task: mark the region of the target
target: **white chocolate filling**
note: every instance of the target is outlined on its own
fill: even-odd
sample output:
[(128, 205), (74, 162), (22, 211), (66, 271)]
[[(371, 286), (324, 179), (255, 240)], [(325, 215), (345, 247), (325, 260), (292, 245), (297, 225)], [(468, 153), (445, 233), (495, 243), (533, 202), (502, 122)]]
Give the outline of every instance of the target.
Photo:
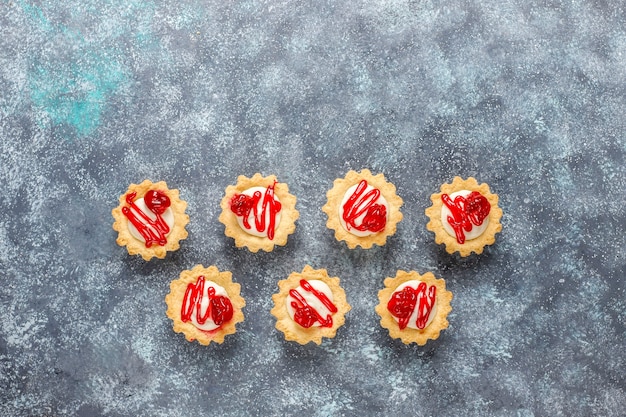
[[(472, 223), (472, 228), (468, 233), (465, 229), (463, 231), (466, 241), (470, 240), (475, 239), (482, 235), (486, 229), (489, 223), (489, 215), (483, 221), (483, 223), (479, 226), (477, 226)], [(452, 237), (456, 237), (456, 233), (448, 221), (448, 216), (454, 217), (452, 213), (448, 207), (444, 204), (442, 204), (441, 217), (442, 224), (445, 231)], [(472, 192), (468, 190), (460, 190), (449, 195), (452, 202), (457, 196), (461, 196), (465, 198)]]
[[(414, 309), (407, 325), (407, 328), (418, 329), (416, 322), (417, 322), (419, 305), (419, 297)], [(416, 280), (410, 280), (400, 285), (395, 289), (394, 293), (401, 291), (406, 287), (410, 287), (416, 290), (421, 282), (422, 281)], [(436, 315), (437, 309), (437, 297), (436, 295), (434, 304), (429, 314), (428, 319), (424, 328), (428, 327), (433, 320)], [(430, 288), (431, 287), (427, 285), (425, 294), (427, 295)], [(392, 316), (396, 322), (400, 322), (398, 318), (392, 315)]]
[[(373, 232), (368, 230), (362, 231), (355, 229), (354, 227), (348, 226), (343, 217), (344, 213), (344, 205), (350, 198), (353, 195), (359, 184), (355, 184), (346, 191), (339, 207), (339, 219), (342, 226), (345, 230), (354, 235), (360, 237), (369, 236), (380, 232)], [(387, 214), (386, 219), (388, 221), (389, 213), (389, 206), (385, 198), (381, 193), (374, 203), (384, 206)], [(368, 184), (365, 190), (354, 204), (357, 205), (362, 201), (363, 196), (375, 188)], [(354, 220), (354, 224), (359, 227), (362, 224), (363, 220), (367, 213), (367, 210)]]
[[(140, 211), (141, 211), (145, 214), (152, 220), (156, 220), (157, 215), (147, 208), (143, 197), (134, 201), (134, 203)], [(165, 236), (169, 235), (174, 225), (174, 214), (172, 209), (169, 206), (161, 216), (169, 228), (169, 232)], [(145, 243), (145, 239), (143, 237), (132, 223), (133, 222), (128, 221), (128, 229), (131, 235), (136, 239)], [(135, 208), (130, 207), (131, 212), (136, 216), (138, 220), (144, 223), (142, 219), (140, 214), (136, 212)]]
[[(204, 289), (201, 300), (200, 317), (205, 315), (209, 306), (210, 299), (208, 293), (210, 287), (214, 288), (215, 292), (215, 296), (220, 296), (229, 297), (225, 289), (219, 285), (212, 281), (205, 280), (204, 285)], [(197, 320), (197, 311), (195, 306), (193, 312), (191, 316), (191, 322), (199, 329), (205, 331), (210, 331), (218, 328), (219, 326), (213, 320), (212, 316), (207, 319), (203, 324), (199, 324)]]
[[(295, 290), (303, 297), (308, 305), (317, 311), (319, 315), (325, 319), (330, 314), (334, 314), (311, 292), (306, 290), (299, 285)], [(324, 282), (320, 280), (308, 280), (308, 283), (317, 291), (324, 294), (333, 303), (333, 295), (329, 286)], [(294, 319), (295, 310), (291, 303), (297, 301), (294, 297), (288, 295), (285, 302), (288, 313), (292, 320)], [(315, 321), (311, 327), (320, 327), (321, 325), (320, 321)]]
[[(241, 229), (248, 233), (248, 234), (260, 237), (267, 237), (269, 225), (270, 224), (271, 212), (269, 205), (265, 211), (265, 226), (264, 230), (259, 231), (256, 226), (255, 213), (254, 209), (250, 210), (248, 221), (250, 228), (245, 228), (243, 220), (243, 216), (237, 216), (237, 221)], [(258, 186), (244, 190), (241, 194), (252, 197), (257, 190), (262, 194), (257, 204), (256, 211), (260, 216), (263, 215), (263, 204), (267, 188)], [(276, 213), (275, 225), (274, 230), (277, 229), (281, 219), (281, 210)], [(275, 194), (273, 196), (274, 200), (280, 203), (281, 202)]]

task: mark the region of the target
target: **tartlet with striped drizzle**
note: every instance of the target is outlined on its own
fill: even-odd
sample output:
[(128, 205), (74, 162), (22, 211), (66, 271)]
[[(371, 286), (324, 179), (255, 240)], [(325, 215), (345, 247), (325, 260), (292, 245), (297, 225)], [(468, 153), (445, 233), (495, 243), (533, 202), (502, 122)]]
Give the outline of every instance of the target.
[(369, 249), (375, 244), (381, 246), (385, 244), (388, 237), (395, 234), (397, 225), (403, 218), (400, 208), (404, 201), (397, 195), (395, 186), (386, 180), (382, 173), (374, 175), (366, 168), (359, 172), (350, 170), (344, 178), (335, 180), (333, 186), (327, 193), (327, 202), (322, 208), (328, 217), (327, 227), (332, 230), (337, 241), (345, 241), (350, 250), (360, 246), (364, 249)]
[(186, 339), (191, 342), (196, 340), (203, 345), (213, 343), (223, 344), (225, 336), (236, 333), (236, 324), (244, 321), (244, 315), (242, 310), (246, 303), (240, 293), (240, 284), (233, 282), (231, 271), (220, 272), (216, 266), (205, 267), (197, 264), (193, 269), (182, 271), (178, 279), (174, 280), (170, 283), (170, 291), (165, 298), (167, 306), (167, 316), (173, 321), (173, 330), (178, 333), (183, 333)]
[(492, 194), (487, 183), (478, 184), (476, 178), (470, 177), (465, 180), (458, 176), (453, 179), (452, 183), (443, 184), (439, 193), (435, 193), (431, 195), (432, 206), (426, 209), (425, 213), (430, 219), (426, 227), (435, 234), (435, 243), (444, 244), (447, 252), (451, 254), (458, 252), (462, 258), (468, 256), (473, 252), (480, 255), (486, 245), (492, 245), (495, 241), (495, 235), (503, 229), (500, 220), (503, 213), (498, 204), (499, 199), (497, 194)]
[(419, 345), (425, 345), (428, 340), (434, 340), (438, 338), (441, 331), (447, 328), (449, 324), (447, 318), (451, 310), (452, 293), (446, 290), (445, 281), (437, 278), (430, 272), (421, 275), (415, 271), (406, 271), (398, 270), (395, 277), (387, 277), (384, 281), (384, 288), (378, 292), (379, 303), (374, 309), (381, 318), (380, 325), (389, 331), (390, 337), (399, 339), (405, 344), (415, 343)]
[(139, 184), (131, 184), (126, 192), (119, 197), (119, 206), (111, 210), (114, 218), (113, 229), (118, 232), (116, 243), (127, 248), (128, 254), (133, 255), (139, 254), (146, 261), (154, 258), (165, 258), (167, 252), (178, 250), (180, 246), (180, 241), (186, 238), (188, 234), (185, 228), (189, 221), (189, 217), (185, 212), (187, 205), (186, 201), (180, 200), (178, 189), (169, 189), (166, 183), (162, 181), (154, 183), (146, 180)]
[(295, 231), (295, 222), (299, 217), (299, 213), (296, 207), (296, 197), (289, 193), (289, 189), (286, 183), (280, 183), (274, 175), (263, 177), (259, 172), (250, 177), (239, 176), (236, 184), (227, 186), (221, 205), (222, 211), (219, 217), (219, 221), (224, 224), (226, 236), (234, 238), (236, 247), (244, 247), (255, 253), (261, 250), (268, 252), (272, 251), (275, 246), (285, 246), (289, 235)]
[(347, 301), (345, 292), (340, 285), (339, 277), (330, 277), (325, 269), (314, 269), (308, 265), (300, 272), (293, 272), (285, 279), (278, 282), (279, 292), (271, 296), (274, 303), (271, 313), (277, 320), (275, 327), (284, 334), (285, 340), (292, 341), (304, 345), (310, 342), (321, 344), (323, 338), (334, 338), (338, 329), (345, 323), (345, 315), (351, 308)]

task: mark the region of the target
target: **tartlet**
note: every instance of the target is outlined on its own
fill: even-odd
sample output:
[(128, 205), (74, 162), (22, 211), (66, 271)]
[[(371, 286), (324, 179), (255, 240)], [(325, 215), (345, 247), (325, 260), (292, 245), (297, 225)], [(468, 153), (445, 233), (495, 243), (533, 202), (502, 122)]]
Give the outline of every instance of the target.
[(167, 315), (173, 322), (173, 330), (178, 333), (183, 333), (186, 339), (191, 342), (196, 340), (203, 345), (208, 345), (212, 342), (222, 344), (226, 335), (236, 333), (236, 324), (244, 320), (242, 309), (245, 305), (245, 301), (240, 294), (240, 284), (232, 282), (232, 274), (228, 271), (220, 272), (216, 266), (210, 266), (206, 268), (201, 265), (197, 265), (191, 270), (186, 270), (181, 273), (179, 278), (170, 282), (170, 291), (165, 298), (167, 306)]
[(277, 320), (275, 328), (284, 333), (285, 340), (294, 341), (302, 345), (312, 342), (320, 345), (323, 337), (334, 338), (338, 328), (345, 324), (345, 315), (351, 308), (346, 299), (345, 293), (338, 277), (330, 277), (325, 269), (314, 269), (308, 265), (300, 272), (293, 272), (284, 280), (278, 281), (279, 291), (271, 297), (274, 303), (271, 313)]
[(164, 258), (167, 252), (177, 250), (180, 246), (179, 242), (189, 236), (185, 228), (189, 221), (189, 216), (184, 212), (188, 204), (179, 198), (179, 191), (175, 189), (169, 189), (166, 183), (162, 181), (156, 183), (146, 180), (139, 184), (131, 184), (126, 192), (119, 199), (119, 206), (111, 210), (114, 218), (113, 229), (118, 231), (117, 244), (126, 247), (130, 255), (140, 254), (144, 260), (148, 261), (153, 257)]
[(344, 178), (335, 180), (333, 186), (327, 193), (327, 202), (322, 208), (328, 217), (327, 228), (334, 230), (335, 238), (339, 241), (345, 241), (350, 250), (360, 246), (365, 249), (371, 248), (375, 244), (381, 246), (385, 244), (388, 237), (395, 234), (397, 225), (403, 218), (400, 208), (404, 201), (397, 195), (395, 186), (387, 181), (382, 173), (374, 176), (368, 169), (357, 172), (352, 170), (348, 172)]
[(252, 253), (261, 250), (268, 252), (272, 251), (276, 245), (283, 246), (287, 243), (288, 236), (295, 231), (295, 222), (299, 217), (299, 213), (296, 207), (296, 197), (289, 193), (287, 184), (277, 182), (276, 176), (272, 175), (265, 177), (256, 172), (251, 179), (242, 175), (238, 177), (236, 185), (229, 185), (221, 202), (222, 211), (218, 220), (225, 225), (225, 235), (234, 239), (236, 247), (247, 247)]
[(498, 204), (498, 195), (490, 192), (489, 187), (486, 183), (480, 184), (472, 176), (465, 180), (458, 176), (453, 179), (452, 183), (442, 184), (440, 193), (431, 194), (432, 205), (424, 211), (430, 219), (426, 228), (435, 233), (435, 243), (440, 244), (445, 244), (446, 251), (451, 254), (458, 252), (463, 257), (469, 256), (473, 252), (480, 255), (486, 246), (495, 243), (495, 234), (503, 230), (500, 222), (502, 211)]
[(446, 290), (444, 279), (436, 279), (432, 273), (428, 272), (422, 275), (414, 271), (404, 271), (398, 270), (395, 277), (387, 277), (384, 281), (385, 288), (378, 292), (379, 303), (374, 309), (381, 318), (380, 325), (389, 331), (390, 337), (399, 339), (405, 344), (415, 343), (419, 345), (425, 345), (428, 340), (434, 340), (438, 338), (442, 330), (448, 327), (447, 317), (452, 308), (450, 304), (452, 297), (452, 293)]

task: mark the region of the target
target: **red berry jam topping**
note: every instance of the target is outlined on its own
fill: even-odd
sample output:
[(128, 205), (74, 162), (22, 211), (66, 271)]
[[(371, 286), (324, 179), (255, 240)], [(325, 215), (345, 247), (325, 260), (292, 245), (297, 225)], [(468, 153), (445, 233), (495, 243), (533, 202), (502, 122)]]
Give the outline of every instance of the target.
[[(282, 207), (280, 202), (275, 197), (274, 188), (275, 184), (266, 188), (264, 193), (258, 190), (253, 191), (252, 196), (243, 193), (234, 195), (230, 201), (230, 209), (236, 216), (240, 217), (244, 229), (251, 231), (254, 230), (259, 233), (266, 234), (268, 239), (273, 240), (277, 223), (277, 216)], [(251, 216), (253, 219), (253, 226), (250, 223)]]
[(488, 218), (491, 208), (489, 201), (481, 194), (477, 191), (472, 191), (467, 196), (457, 195), (453, 198), (447, 194), (442, 194), (442, 201), (449, 210), (451, 214), (446, 217), (447, 222), (454, 231), (458, 243), (463, 244), (466, 239), (465, 233), (469, 233), (476, 226), (481, 226), (486, 218)]
[(233, 315), (233, 306), (228, 296), (216, 294), (216, 288), (224, 293), (224, 289), (209, 281), (209, 286), (205, 289), (206, 281), (204, 276), (199, 276), (195, 284), (189, 282), (184, 296), (181, 309), (181, 319), (184, 323), (190, 321), (195, 325), (202, 330), (214, 330), (232, 319)]
[(136, 229), (145, 242), (145, 246), (149, 248), (155, 243), (163, 247), (167, 242), (166, 236), (170, 232), (170, 228), (162, 216), (171, 204), (169, 197), (163, 191), (151, 190), (145, 194), (143, 199), (146, 207), (150, 212), (154, 214), (154, 219), (147, 213), (141, 210), (135, 202), (136, 192), (129, 193), (126, 197), (126, 202), (128, 206), (122, 207), (122, 212)]
[[(342, 207), (342, 218), (348, 231), (352, 229), (361, 232), (366, 232), (377, 233), (385, 229), (387, 218), (387, 208), (384, 202), (380, 204), (376, 202), (385, 200), (381, 196), (380, 190), (370, 187), (368, 192), (368, 184), (366, 180), (361, 180), (357, 187)], [(356, 222), (361, 218), (360, 225)]]
[[(416, 288), (409, 285), (393, 293), (387, 305), (387, 309), (394, 317), (398, 319), (399, 328), (404, 330), (407, 326), (419, 329), (424, 329), (428, 323), (436, 301), (436, 286), (430, 286), (429, 288), (425, 282), (419, 282)], [(410, 320), (414, 317), (414, 326), (411, 325)]]
[[(332, 314), (338, 311), (336, 307), (324, 292), (316, 289), (307, 280), (301, 279), (299, 288), (290, 290), (289, 294), (292, 300), (289, 305), (294, 309), (293, 320), (304, 328), (309, 328), (317, 323), (322, 327), (332, 327), (333, 323)], [(304, 295), (299, 292), (300, 289), (313, 295), (322, 305), (327, 312), (326, 317), (307, 301)]]

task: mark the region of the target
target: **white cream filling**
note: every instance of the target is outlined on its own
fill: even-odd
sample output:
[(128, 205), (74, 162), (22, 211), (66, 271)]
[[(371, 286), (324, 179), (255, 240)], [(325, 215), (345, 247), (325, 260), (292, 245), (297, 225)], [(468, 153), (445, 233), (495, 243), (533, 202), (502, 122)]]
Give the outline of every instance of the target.
[[(373, 232), (368, 230), (364, 231), (360, 231), (352, 227), (347, 225), (343, 218), (344, 210), (343, 208), (345, 204), (354, 193), (359, 184), (356, 184), (348, 189), (345, 194), (339, 207), (339, 219), (342, 226), (345, 230), (354, 235), (360, 237), (369, 236), (380, 232)], [(388, 220), (389, 212), (389, 206), (386, 200), (381, 193), (374, 203), (385, 206), (387, 215), (386, 220)], [(365, 190), (354, 204), (357, 205), (367, 193), (375, 188), (368, 184)], [(354, 224), (359, 227), (362, 224), (363, 220), (367, 213), (367, 210), (354, 220)]]
[[(471, 240), (477, 238), (483, 234), (487, 227), (489, 223), (489, 217), (486, 217), (480, 226), (477, 226), (472, 223), (472, 229), (468, 232), (464, 230), (463, 231), (466, 241)], [(444, 204), (442, 204), (441, 217), (442, 224), (445, 231), (452, 237), (456, 237), (456, 233), (448, 221), (448, 216), (453, 217), (452, 213), (448, 207)], [(460, 190), (449, 195), (452, 201), (458, 196), (461, 196), (465, 198), (472, 192), (468, 190)]]
[[(418, 329), (416, 322), (418, 317), (419, 299), (418, 297), (415, 307), (407, 325), (407, 328)], [(395, 289), (394, 293), (400, 291), (407, 287), (410, 287), (416, 290), (421, 282), (422, 281), (416, 280), (410, 280), (400, 285)], [(424, 328), (430, 325), (436, 315), (437, 309), (437, 297), (435, 297), (434, 305), (430, 312), (428, 319)], [(430, 286), (427, 286), (425, 295), (427, 296)], [(400, 322), (398, 318), (392, 315), (396, 322)]]
[[(248, 234), (260, 237), (267, 237), (268, 233), (271, 215), (269, 205), (265, 212), (265, 229), (260, 231), (256, 229), (255, 213), (255, 209), (250, 210), (250, 213), (248, 217), (248, 223), (251, 228), (245, 228), (243, 220), (243, 216), (237, 216), (237, 221), (241, 229), (248, 233)], [(257, 205), (257, 212), (262, 216), (263, 204), (267, 188), (258, 186), (257, 187), (253, 187), (246, 190), (241, 193), (247, 196), (252, 197), (257, 190), (261, 193), (261, 197)], [(281, 210), (276, 214), (276, 218), (274, 230), (277, 229), (281, 219)], [(278, 197), (274, 194), (274, 200), (280, 203)]]
[[(134, 201), (134, 203), (140, 211), (141, 211), (145, 214), (152, 220), (156, 220), (157, 215), (147, 208), (143, 197)], [(172, 230), (174, 225), (174, 213), (170, 206), (165, 211), (161, 216), (170, 229), (166, 236), (168, 236)], [(133, 222), (128, 221), (128, 228), (131, 235), (136, 239), (145, 243), (145, 239), (143, 237), (132, 223)], [(138, 220), (144, 223), (141, 216), (136, 211), (134, 208), (130, 207), (131, 212), (134, 213)]]
[[(295, 290), (304, 298), (307, 304), (318, 312), (320, 316), (325, 319), (329, 314), (333, 315), (328, 308), (311, 292), (307, 291), (299, 285)], [(320, 280), (308, 280), (308, 283), (317, 291), (324, 294), (333, 303), (333, 295), (329, 286), (324, 282)], [(294, 319), (295, 309), (290, 303), (298, 301), (290, 295), (288, 295), (285, 302), (288, 313), (292, 320)], [(310, 327), (319, 327), (322, 325), (317, 321)]]
[[(225, 289), (214, 282), (205, 279), (204, 290), (202, 295), (201, 302), (200, 316), (204, 316), (206, 313), (209, 306), (210, 299), (208, 293), (209, 288), (215, 288), (215, 296), (222, 296), (229, 297)], [(211, 316), (203, 324), (199, 324), (197, 320), (197, 307), (194, 307), (194, 310), (191, 316), (191, 321), (194, 325), (196, 327), (201, 330), (208, 331), (213, 330), (221, 326), (216, 325)]]

